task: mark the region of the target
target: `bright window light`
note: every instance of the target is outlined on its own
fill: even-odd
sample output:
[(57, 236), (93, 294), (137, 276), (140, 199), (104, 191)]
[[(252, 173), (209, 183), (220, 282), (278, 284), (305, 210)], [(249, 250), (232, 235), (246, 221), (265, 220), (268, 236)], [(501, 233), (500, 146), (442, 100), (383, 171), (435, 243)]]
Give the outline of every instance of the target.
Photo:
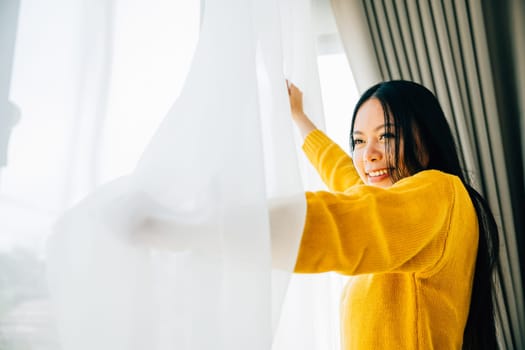
[(346, 151), (349, 152), (349, 134), (351, 118), (353, 112), (353, 108), (359, 97), (356, 85), (346, 57), (344, 53), (331, 54), (318, 56), (318, 62), (322, 96), (324, 109), (327, 134)]

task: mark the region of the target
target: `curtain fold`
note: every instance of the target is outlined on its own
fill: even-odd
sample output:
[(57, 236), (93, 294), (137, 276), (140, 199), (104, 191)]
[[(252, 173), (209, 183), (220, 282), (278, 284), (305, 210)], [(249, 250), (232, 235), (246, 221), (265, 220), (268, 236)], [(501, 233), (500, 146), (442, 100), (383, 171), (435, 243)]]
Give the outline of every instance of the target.
[[(523, 188), (523, 140), (516, 130), (523, 130), (523, 100), (517, 97), (523, 95), (523, 79), (510, 78), (505, 72), (509, 67), (522, 76), (524, 68), (518, 52), (523, 52), (523, 2), (508, 0), (502, 8), (489, 2), (444, 0), (440, 1), (409, 0), (396, 2), (360, 0), (347, 1), (331, 0), (349, 60), (358, 81), (375, 80), (378, 75), (383, 79), (406, 79), (421, 83), (434, 92), (440, 101), (461, 151), (461, 161), (477, 188), (489, 202), (497, 220), (501, 236), (501, 262), (498, 278), (497, 308), (502, 347), (520, 349), (525, 346), (525, 331), (522, 280), (523, 258), (519, 255), (524, 233), (522, 213), (524, 193)], [(363, 21), (368, 23), (364, 35), (372, 40), (373, 48), (363, 52), (355, 52), (354, 45), (360, 48), (355, 32), (363, 33)], [(360, 71), (353, 56), (366, 56), (370, 62), (367, 68)], [(356, 15), (352, 10), (364, 16), (365, 20), (353, 21)], [(508, 16), (514, 19), (510, 24), (500, 27), (503, 21), (507, 21)], [(502, 50), (509, 37), (514, 44)], [(366, 65), (366, 58), (360, 58), (361, 65)]]
[(369, 29), (365, 8), (360, 1), (337, 1), (331, 0), (332, 9), (336, 20), (336, 24), (355, 80), (359, 91), (363, 91), (368, 87), (382, 80), (382, 75), (379, 62), (380, 58), (373, 44), (372, 37), (373, 33)]
[[(309, 0), (217, 0), (201, 1), (201, 36), (196, 52), (199, 7), (195, 1), (177, 2), (166, 0), (124, 2), (99, 0), (53, 0), (45, 3), (29, 0), (21, 3), (10, 97), (24, 114), (11, 139), (9, 166), (2, 170), (0, 193), (0, 348), (16, 349), (33, 348), (60, 349), (285, 349), (298, 347), (311, 350), (337, 348), (336, 324), (340, 286), (327, 276), (302, 276), (288, 284), (304, 219), (304, 188), (320, 188), (318, 176), (300, 153), (301, 138), (293, 130), (284, 78), (288, 78), (303, 88), (306, 106), (320, 128), (324, 124)], [(285, 240), (285, 269), (270, 268), (267, 199), (294, 196), (300, 203), (289, 219), (291, 237)], [(287, 303), (290, 314), (280, 316)], [(295, 300), (284, 303), (286, 293)], [(193, 54), (190, 74), (186, 73)]]
[(11, 130), (17, 122), (19, 118), (19, 112), (17, 107), (9, 101), (9, 95), (13, 63), (15, 42), (17, 27), (19, 8), (20, 5), (18, 0), (3, 1), (0, 5), (0, 52), (4, 53), (0, 59), (0, 153), (0, 170), (7, 165), (7, 149), (9, 142)]
[[(179, 97), (157, 130), (132, 173), (101, 186), (62, 216), (48, 245), (48, 273), (62, 349), (269, 349), (279, 318), (281, 305), (295, 258), (304, 219), (305, 204), (283, 71), (283, 64), (292, 80), (302, 85), (310, 103), (309, 109), (322, 123), (322, 111), (314, 48), (303, 30), (309, 19), (309, 1), (223, 0), (206, 2), (200, 36), (189, 74)], [(269, 197), (300, 196), (297, 207), (290, 216), (286, 266), (272, 270), (267, 203)], [(292, 33), (291, 38), (285, 39), (280, 30)]]

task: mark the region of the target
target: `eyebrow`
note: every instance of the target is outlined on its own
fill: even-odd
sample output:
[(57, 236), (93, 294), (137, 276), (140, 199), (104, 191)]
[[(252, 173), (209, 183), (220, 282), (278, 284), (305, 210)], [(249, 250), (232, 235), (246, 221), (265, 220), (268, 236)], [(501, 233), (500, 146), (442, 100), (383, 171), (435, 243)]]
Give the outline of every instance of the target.
[[(387, 124), (380, 125), (372, 130), (375, 131), (373, 132), (378, 131), (384, 128), (386, 129), (387, 128), (392, 127), (395, 125), (391, 123), (387, 123)], [(354, 130), (353, 133), (354, 134), (364, 134), (364, 133), (358, 130)]]

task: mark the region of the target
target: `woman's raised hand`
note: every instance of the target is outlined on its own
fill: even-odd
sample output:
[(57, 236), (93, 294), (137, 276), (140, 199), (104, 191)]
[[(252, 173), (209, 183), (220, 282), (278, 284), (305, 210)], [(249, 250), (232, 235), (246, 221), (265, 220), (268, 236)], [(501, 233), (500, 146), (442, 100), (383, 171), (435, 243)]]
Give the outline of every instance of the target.
[(292, 118), (295, 123), (300, 130), (303, 137), (304, 138), (312, 131), (318, 128), (314, 125), (305, 113), (303, 107), (303, 94), (301, 90), (296, 86), (292, 83), (286, 80), (288, 92)]
[(294, 120), (303, 118), (305, 115), (303, 108), (303, 94), (301, 90), (296, 86), (292, 83), (286, 80), (287, 84), (289, 99), (291, 110), (292, 116)]

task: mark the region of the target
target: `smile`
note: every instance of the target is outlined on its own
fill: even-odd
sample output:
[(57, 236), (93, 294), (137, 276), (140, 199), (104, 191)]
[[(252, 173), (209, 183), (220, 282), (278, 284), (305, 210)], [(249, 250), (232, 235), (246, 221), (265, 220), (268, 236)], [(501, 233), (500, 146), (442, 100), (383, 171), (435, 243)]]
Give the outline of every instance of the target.
[(379, 169), (381, 170), (372, 171), (366, 174), (371, 177), (376, 177), (385, 175), (389, 172), (388, 171), (387, 169)]

